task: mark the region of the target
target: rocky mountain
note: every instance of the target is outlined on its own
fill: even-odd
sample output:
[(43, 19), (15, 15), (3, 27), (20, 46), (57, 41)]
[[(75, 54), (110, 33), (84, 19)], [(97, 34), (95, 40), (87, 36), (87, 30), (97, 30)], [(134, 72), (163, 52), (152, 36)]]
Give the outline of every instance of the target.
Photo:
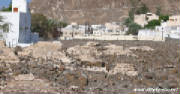
[(177, 5), (180, 4), (180, 0), (32, 0), (30, 7), (31, 7), (31, 12), (34, 13), (42, 13), (47, 16), (47, 17), (65, 21), (69, 23), (72, 22), (78, 22), (79, 24), (83, 24), (86, 22), (92, 23), (95, 24), (108, 22), (115, 21), (121, 21), (127, 17), (128, 15), (128, 11), (133, 7), (139, 7), (143, 5), (141, 4), (145, 4), (151, 11), (151, 12), (155, 12), (157, 10), (157, 6), (161, 8), (163, 13), (174, 14), (180, 14), (180, 7)]

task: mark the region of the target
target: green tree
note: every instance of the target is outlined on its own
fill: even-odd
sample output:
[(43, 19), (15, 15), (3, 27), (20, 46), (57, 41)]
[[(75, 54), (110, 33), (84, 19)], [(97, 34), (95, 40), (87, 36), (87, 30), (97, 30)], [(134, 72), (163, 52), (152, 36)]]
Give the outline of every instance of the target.
[(44, 32), (48, 31), (47, 30), (47, 20), (46, 16), (45, 16), (41, 14), (32, 14), (31, 19), (31, 31), (34, 32), (38, 32), (41, 38), (42, 37), (44, 36)]
[(159, 18), (160, 21), (164, 21), (165, 22), (169, 20), (169, 16), (167, 15), (160, 15)]
[(125, 20), (124, 25), (129, 26), (129, 24), (133, 23), (134, 21), (134, 10), (136, 9), (132, 8), (129, 12), (129, 17), (126, 19)]
[[(9, 32), (9, 24), (5, 23), (1, 24), (0, 23), (0, 28), (3, 29), (4, 32)], [(3, 22), (3, 18), (4, 17), (0, 16), (0, 22)]]
[(127, 35), (132, 34), (133, 35), (137, 35), (139, 30), (140, 28), (141, 30), (141, 26), (134, 22), (134, 18), (135, 10), (133, 7), (129, 12), (129, 16), (126, 20), (125, 18), (124, 26), (125, 24), (128, 28), (128, 31), (126, 33)]
[(58, 37), (59, 34), (58, 29), (58, 28), (62, 28), (66, 26), (67, 24), (63, 22), (56, 20), (52, 19), (48, 19), (47, 17), (42, 14), (32, 14), (31, 19), (31, 31), (34, 32), (38, 32), (41, 38), (42, 37), (45, 39), (49, 39)]
[(11, 2), (7, 8), (3, 7), (1, 11), (12, 11), (12, 4)]
[(141, 7), (136, 10), (136, 14), (145, 14), (150, 11), (148, 7), (144, 4), (142, 4), (142, 7)]
[(156, 26), (160, 26), (161, 24), (160, 20), (151, 20), (150, 23), (149, 21), (147, 25), (145, 25), (145, 28), (151, 29), (155, 29)]
[(132, 19), (128, 18), (126, 19), (125, 20), (124, 25), (128, 26), (127, 27), (132, 23), (134, 22)]
[(131, 23), (130, 25), (129, 23), (128, 31), (126, 33), (127, 35), (132, 34), (133, 35), (137, 35), (139, 30), (140, 28), (141, 30), (141, 26), (135, 23)]
[(2, 25), (0, 27), (1, 28), (3, 29), (3, 32), (9, 32), (9, 24), (6, 23)]

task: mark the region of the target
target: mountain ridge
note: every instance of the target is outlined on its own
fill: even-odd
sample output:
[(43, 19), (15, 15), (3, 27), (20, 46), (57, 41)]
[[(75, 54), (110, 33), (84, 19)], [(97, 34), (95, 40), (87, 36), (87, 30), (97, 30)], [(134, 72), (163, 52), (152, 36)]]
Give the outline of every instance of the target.
[(97, 24), (101, 23), (110, 22), (117, 21), (115, 22), (122, 21), (128, 16), (128, 14), (129, 10), (134, 7), (139, 7), (143, 4), (145, 4), (154, 14), (157, 9), (157, 7), (161, 7), (163, 13), (166, 13), (171, 15), (180, 14), (180, 7), (178, 7), (178, 4), (180, 4), (180, 0), (42, 0), (32, 0), (30, 7), (32, 13), (41, 13), (48, 17), (49, 18), (51, 18), (63, 21), (70, 23), (72, 22), (76, 22), (80, 24), (83, 24), (87, 22), (93, 24)]

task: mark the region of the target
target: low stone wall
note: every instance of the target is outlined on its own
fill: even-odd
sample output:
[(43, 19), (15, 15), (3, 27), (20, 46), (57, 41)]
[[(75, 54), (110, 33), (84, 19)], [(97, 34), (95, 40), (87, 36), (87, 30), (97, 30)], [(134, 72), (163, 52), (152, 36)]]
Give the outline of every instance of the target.
[(67, 40), (74, 39), (78, 39), (91, 40), (136, 40), (139, 38), (137, 36), (123, 35), (106, 35), (96, 36), (90, 35), (92, 36), (74, 36), (73, 38), (69, 38), (61, 37), (60, 39), (64, 40), (69, 39)]
[(165, 41), (165, 34), (164, 36), (163, 32), (157, 31), (144, 30), (140, 30), (138, 36), (132, 35), (92, 35), (82, 36), (66, 37), (62, 37), (59, 39), (64, 40), (71, 40), (75, 39), (86, 40), (140, 40), (155, 41)]

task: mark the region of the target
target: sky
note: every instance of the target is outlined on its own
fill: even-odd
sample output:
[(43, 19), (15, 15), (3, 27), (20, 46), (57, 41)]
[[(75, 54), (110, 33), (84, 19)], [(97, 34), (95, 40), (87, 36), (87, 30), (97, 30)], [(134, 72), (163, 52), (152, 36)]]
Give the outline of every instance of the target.
[[(4, 7), (8, 6), (11, 1), (12, 0), (0, 0), (0, 7), (1, 9), (4, 5)], [(27, 0), (29, 2), (32, 0)]]

